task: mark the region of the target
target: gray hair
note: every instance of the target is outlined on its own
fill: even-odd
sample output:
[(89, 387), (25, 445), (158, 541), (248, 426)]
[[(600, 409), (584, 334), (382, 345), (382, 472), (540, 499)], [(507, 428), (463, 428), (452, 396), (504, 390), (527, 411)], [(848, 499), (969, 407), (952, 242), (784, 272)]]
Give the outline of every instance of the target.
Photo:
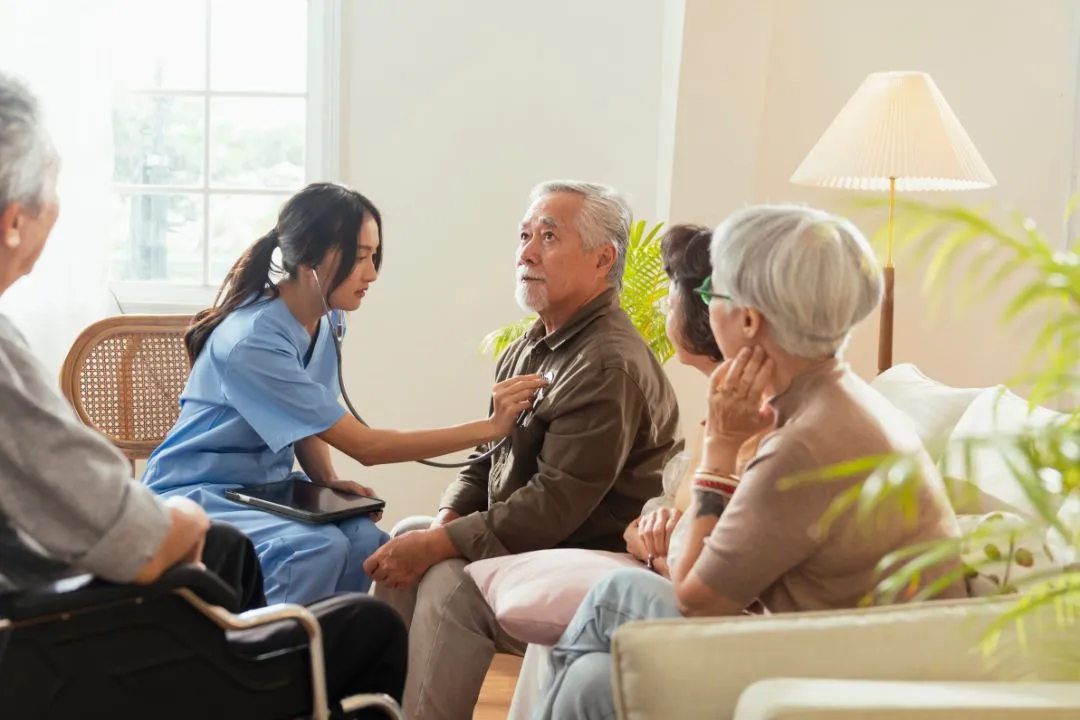
[(15, 202), (34, 208), (39, 206), (43, 199), (46, 171), (50, 150), (37, 100), (25, 85), (11, 76), (0, 72), (0, 211)]
[(572, 193), (583, 197), (582, 206), (575, 220), (575, 226), (586, 250), (596, 250), (607, 243), (615, 248), (615, 259), (608, 276), (609, 283), (618, 290), (622, 291), (632, 220), (632, 212), (626, 200), (612, 187), (594, 183), (570, 180), (554, 180), (542, 183), (534, 187), (530, 195), (530, 205), (546, 195), (558, 193)]
[(848, 341), (852, 328), (872, 312), (882, 299), (883, 278), (874, 253), (864, 235), (850, 221), (821, 210), (795, 205), (764, 205), (745, 208), (724, 220), (714, 231), (711, 246), (713, 282), (718, 291), (728, 293), (737, 307), (751, 307), (760, 311), (769, 322), (773, 339), (780, 348), (798, 357), (815, 358), (839, 353)]

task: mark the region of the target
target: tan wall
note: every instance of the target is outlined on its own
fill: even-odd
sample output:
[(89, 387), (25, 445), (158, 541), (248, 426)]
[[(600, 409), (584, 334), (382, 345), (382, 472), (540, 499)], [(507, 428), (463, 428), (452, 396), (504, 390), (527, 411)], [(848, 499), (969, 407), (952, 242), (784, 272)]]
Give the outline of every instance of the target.
[[(711, 222), (747, 202), (803, 200), (848, 213), (851, 197), (843, 192), (808, 189), (790, 184), (788, 178), (867, 73), (882, 70), (922, 70), (931, 74), (999, 181), (994, 189), (942, 198), (970, 204), (988, 202), (1020, 208), (1058, 241), (1063, 237), (1062, 211), (1075, 185), (1075, 118), (1080, 4), (1072, 0), (908, 0), (890, 3), (859, 0), (686, 0), (671, 208), (673, 218)], [(992, 302), (956, 318), (949, 303), (937, 314), (923, 298), (921, 267), (899, 263), (894, 362), (913, 362), (933, 377), (954, 385), (981, 386), (1003, 382), (1015, 374), (1031, 336), (1023, 327), (1002, 328), (996, 314), (1014, 287), (998, 288)], [(846, 356), (866, 378), (876, 373), (877, 319), (874, 315), (859, 329)], [(679, 384), (685, 407), (700, 406), (700, 381), (693, 377)], [(864, 217), (863, 228), (869, 235), (876, 227)]]

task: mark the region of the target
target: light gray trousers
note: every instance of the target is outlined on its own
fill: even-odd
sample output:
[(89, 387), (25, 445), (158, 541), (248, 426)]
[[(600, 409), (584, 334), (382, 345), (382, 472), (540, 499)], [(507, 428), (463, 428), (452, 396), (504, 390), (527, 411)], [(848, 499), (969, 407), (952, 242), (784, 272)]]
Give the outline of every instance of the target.
[[(396, 608), (409, 629), (408, 673), (403, 704), (406, 716), (411, 720), (470, 720), (485, 677), (495, 652), (523, 655), (525, 645), (509, 636), (500, 628), (493, 612), (472, 580), (464, 571), (467, 561), (459, 558), (441, 562), (430, 568), (414, 588), (402, 592), (374, 585), (373, 595)], [(413, 530), (427, 529), (434, 519), (428, 517), (413, 517), (402, 521), (391, 532), (392, 538)]]

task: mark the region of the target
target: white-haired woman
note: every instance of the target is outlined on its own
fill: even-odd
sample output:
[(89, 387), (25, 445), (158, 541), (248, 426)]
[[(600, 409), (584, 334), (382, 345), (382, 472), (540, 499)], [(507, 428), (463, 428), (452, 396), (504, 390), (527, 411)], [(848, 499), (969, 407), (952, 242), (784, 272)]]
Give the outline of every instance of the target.
[[(676, 561), (671, 582), (641, 569), (620, 570), (602, 579), (588, 595), (552, 653), (552, 674), (537, 718), (615, 718), (610, 677), (610, 641), (618, 626), (635, 619), (737, 615), (758, 601), (771, 613), (856, 607), (864, 598), (874, 598), (881, 558), (911, 544), (959, 535), (956, 520), (917, 436), (896, 410), (839, 360), (853, 327), (871, 313), (881, 299), (882, 281), (871, 249), (860, 231), (848, 221), (808, 206), (754, 206), (733, 214), (714, 231), (711, 249), (713, 275), (698, 291), (710, 309), (710, 325), (726, 360), (711, 377), (702, 461), (693, 478), (693, 499), (684, 550)], [(858, 458), (895, 452), (921, 452), (924, 460), (918, 520), (909, 523), (898, 507), (864, 526), (845, 514), (824, 533), (813, 532), (831, 502), (866, 475), (786, 487), (780, 482), (790, 476)], [(966, 594), (957, 559), (929, 569), (923, 576), (924, 588), (949, 576), (938, 597), (961, 597)], [(766, 431), (756, 453), (737, 477), (736, 460), (739, 448), (750, 436)]]

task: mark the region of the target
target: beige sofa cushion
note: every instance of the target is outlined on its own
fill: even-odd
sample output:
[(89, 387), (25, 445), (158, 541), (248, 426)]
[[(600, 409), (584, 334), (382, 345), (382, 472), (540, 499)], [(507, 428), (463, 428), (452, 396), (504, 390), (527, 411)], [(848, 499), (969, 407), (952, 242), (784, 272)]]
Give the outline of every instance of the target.
[(751, 686), (740, 698), (734, 720), (855, 720), (863, 718), (886, 718), (890, 720), (1041, 720), (1075, 720), (1080, 714), (1080, 683), (966, 683), (845, 680), (812, 680), (792, 678), (760, 681)]
[(663, 718), (731, 718), (741, 692), (758, 680), (780, 677), (967, 681), (1027, 679), (1032, 674), (1043, 680), (1071, 679), (1071, 671), (1053, 657), (1080, 642), (1080, 628), (1059, 629), (1051, 608), (1025, 625), (1028, 654), (1021, 652), (1011, 625), (1006, 629), (997, 653), (985, 659), (980, 648), (988, 628), (1010, 604), (1001, 599), (927, 603), (859, 610), (719, 619), (654, 621), (631, 623), (617, 630), (613, 646), (613, 674), (616, 705), (623, 720), (659, 720)]

